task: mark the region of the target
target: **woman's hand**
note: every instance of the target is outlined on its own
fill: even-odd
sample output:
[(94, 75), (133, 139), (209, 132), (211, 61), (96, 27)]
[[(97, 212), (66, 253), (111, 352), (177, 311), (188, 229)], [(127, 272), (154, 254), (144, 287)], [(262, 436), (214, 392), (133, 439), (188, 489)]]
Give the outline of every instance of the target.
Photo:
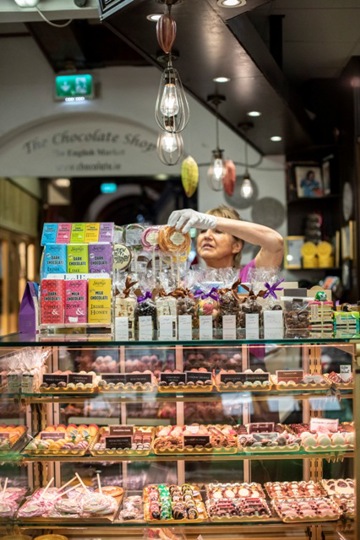
[(217, 225), (217, 218), (212, 215), (198, 212), (192, 209), (185, 209), (172, 212), (168, 220), (168, 225), (174, 227), (178, 230), (183, 231), (181, 232), (186, 233), (193, 227), (199, 229), (215, 229)]

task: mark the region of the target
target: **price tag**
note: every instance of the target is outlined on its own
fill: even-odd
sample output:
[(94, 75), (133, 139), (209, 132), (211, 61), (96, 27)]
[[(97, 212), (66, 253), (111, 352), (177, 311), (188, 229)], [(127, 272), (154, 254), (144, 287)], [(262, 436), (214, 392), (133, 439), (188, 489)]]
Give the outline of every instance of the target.
[(184, 446), (205, 446), (209, 444), (210, 442), (210, 436), (202, 435), (185, 435), (184, 438)]
[(43, 383), (44, 383), (49, 385), (54, 384), (58, 387), (59, 383), (63, 383), (67, 384), (68, 382), (68, 375), (64, 374), (44, 374), (43, 377)]
[(320, 433), (325, 433), (334, 432), (338, 431), (339, 420), (337, 419), (314, 418), (310, 418), (310, 431)]
[(274, 432), (275, 426), (274, 422), (265, 422), (263, 423), (252, 423), (248, 424), (248, 429), (249, 433), (267, 433)]
[(101, 375), (101, 379), (106, 382), (109, 383), (115, 383), (113, 384), (122, 383), (126, 384), (126, 376), (125, 374), (115, 373), (102, 373)]
[(165, 382), (168, 386), (170, 383), (174, 383), (177, 385), (180, 383), (186, 383), (186, 377), (185, 373), (160, 373), (160, 382)]
[(73, 374), (69, 374), (69, 383), (73, 383), (76, 384), (80, 383), (87, 384), (92, 384), (93, 380), (93, 375), (86, 374), (72, 373)]
[(141, 316), (138, 318), (139, 330), (139, 340), (142, 341), (148, 341), (153, 340), (153, 320), (151, 316)]
[(341, 379), (345, 382), (349, 382), (351, 380), (352, 376), (352, 369), (351, 365), (340, 365), (340, 375)]
[(111, 449), (113, 448), (118, 449), (131, 449), (132, 443), (132, 436), (106, 436), (105, 439), (105, 447)]
[(152, 381), (150, 372), (149, 374), (139, 373), (130, 373), (125, 375), (126, 381), (128, 383), (134, 384), (139, 383), (144, 384), (153, 382)]
[(283, 310), (266, 310), (263, 312), (264, 330), (264, 339), (283, 339), (284, 332), (283, 315)]
[(245, 333), (246, 339), (251, 340), (249, 339), (254, 339), (258, 340), (259, 338), (259, 314), (255, 313), (257, 314), (245, 314)]
[(169, 315), (159, 316), (159, 340), (171, 340), (176, 339), (176, 317)]
[(111, 436), (122, 436), (120, 437), (129, 436), (133, 436), (134, 432), (134, 428), (133, 426), (125, 425), (111, 425), (109, 429), (109, 432)]
[(230, 382), (234, 383), (241, 383), (245, 382), (245, 374), (240, 372), (238, 373), (221, 373), (220, 375), (220, 379), (221, 383), (226, 384)]
[(129, 318), (127, 317), (116, 317), (115, 320), (115, 340), (120, 341), (129, 341)]
[(286, 382), (287, 381), (293, 381), (298, 383), (302, 381), (304, 377), (304, 371), (299, 369), (300, 370), (276, 370), (276, 374), (277, 380), (278, 382), (282, 381)]
[(236, 316), (234, 315), (223, 315), (222, 318), (223, 327), (222, 330), (223, 335), (223, 339), (231, 340), (235, 340), (236, 338)]
[(198, 372), (200, 371), (194, 372), (190, 371), (186, 371), (186, 381), (187, 383), (192, 382), (196, 383), (197, 381), (201, 381), (205, 382), (212, 381), (212, 376), (211, 372)]
[(199, 318), (199, 336), (200, 340), (212, 340), (213, 338), (213, 325), (212, 316), (204, 315), (200, 315)]
[(44, 431), (40, 433), (40, 437), (42, 440), (49, 439), (56, 440), (65, 439), (65, 432), (58, 432), (52, 431), (54, 432), (48, 432)]
[(192, 340), (192, 319), (191, 315), (179, 315), (178, 318), (178, 339), (182, 341), (188, 341)]

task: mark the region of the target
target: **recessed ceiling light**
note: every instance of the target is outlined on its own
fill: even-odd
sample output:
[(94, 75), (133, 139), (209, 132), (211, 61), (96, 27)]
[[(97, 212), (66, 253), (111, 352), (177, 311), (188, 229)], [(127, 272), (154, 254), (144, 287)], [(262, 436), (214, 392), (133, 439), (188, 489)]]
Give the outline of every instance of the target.
[(222, 7), (227, 8), (231, 8), (240, 7), (246, 5), (246, 0), (217, 0), (217, 4)]
[(161, 173), (156, 175), (155, 174), (155, 179), (158, 180), (167, 180), (169, 177), (169, 175)]
[(262, 113), (259, 111), (255, 111), (256, 110), (252, 111), (249, 111), (247, 114), (248, 116), (253, 117), (257, 117), (261, 116)]
[(151, 21), (152, 22), (157, 22), (160, 18), (162, 14), (150, 14), (146, 16), (147, 20)]
[(230, 81), (230, 78), (224, 76), (221, 76), (214, 78), (213, 81), (219, 83), (225, 83)]
[(270, 137), (270, 140), (274, 142), (278, 142), (282, 140), (282, 137), (280, 136), (274, 136)]
[(66, 178), (59, 178), (54, 180), (53, 179), (53, 184), (60, 188), (67, 188), (69, 187), (71, 183), (70, 179)]
[(15, 3), (20, 7), (35, 7), (39, 2), (39, 0), (15, 0)]

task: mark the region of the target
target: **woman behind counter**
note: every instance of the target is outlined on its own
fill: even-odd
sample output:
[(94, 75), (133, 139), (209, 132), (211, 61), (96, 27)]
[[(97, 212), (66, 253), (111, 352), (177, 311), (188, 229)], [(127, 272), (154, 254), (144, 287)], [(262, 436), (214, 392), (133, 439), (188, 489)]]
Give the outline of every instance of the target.
[[(241, 220), (240, 216), (236, 210), (223, 204), (205, 213), (201, 213), (190, 209), (173, 211), (169, 218), (168, 224), (185, 233), (193, 227), (200, 231), (197, 238), (197, 253), (205, 262), (208, 267), (216, 268), (240, 267), (239, 276), (242, 282), (247, 281), (248, 273), (252, 268), (271, 267), (278, 267), (282, 264), (284, 248), (282, 236), (274, 230), (266, 226)], [(255, 257), (244, 267), (240, 268), (241, 254), (245, 242), (259, 246), (260, 250)]]

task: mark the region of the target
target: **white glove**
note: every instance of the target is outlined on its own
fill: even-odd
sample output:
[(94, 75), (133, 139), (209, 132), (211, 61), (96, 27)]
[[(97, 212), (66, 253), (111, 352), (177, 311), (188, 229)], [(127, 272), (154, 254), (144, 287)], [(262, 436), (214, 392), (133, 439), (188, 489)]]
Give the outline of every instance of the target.
[(168, 225), (174, 227), (178, 230), (180, 230), (184, 233), (186, 233), (193, 227), (199, 229), (215, 229), (217, 225), (217, 220), (215, 216), (208, 214), (198, 212), (192, 209), (184, 209), (172, 212), (168, 220)]

